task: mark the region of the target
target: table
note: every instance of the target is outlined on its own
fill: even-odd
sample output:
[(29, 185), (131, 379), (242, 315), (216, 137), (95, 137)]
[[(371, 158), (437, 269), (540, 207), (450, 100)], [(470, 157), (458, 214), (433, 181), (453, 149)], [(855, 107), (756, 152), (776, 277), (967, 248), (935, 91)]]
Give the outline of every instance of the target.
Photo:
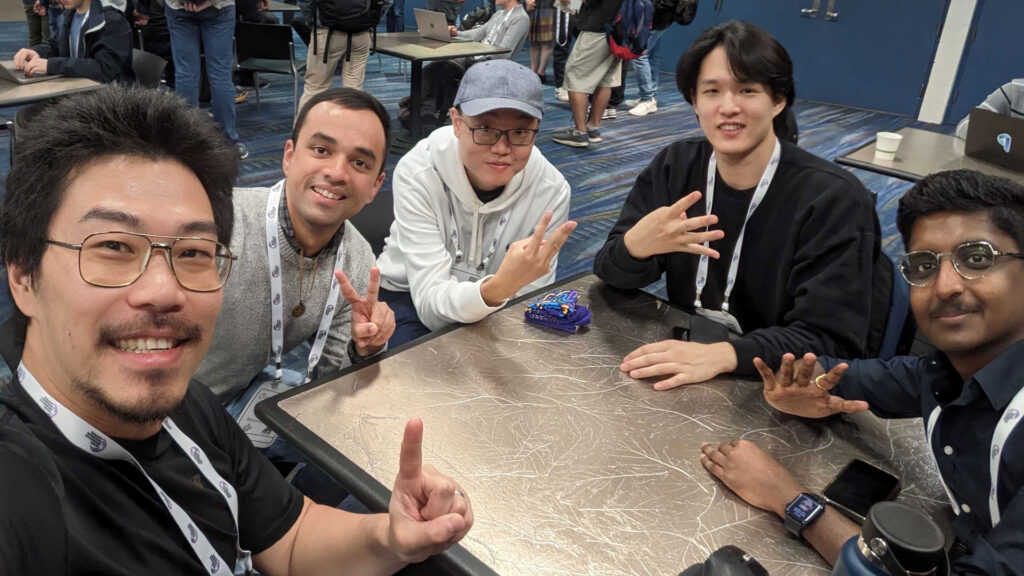
[(725, 544), (735, 544), (755, 556), (774, 576), (830, 573), (825, 564), (809, 546), (787, 536), (780, 519), (746, 504), (705, 471), (698, 460), (700, 443), (748, 438), (781, 460), (812, 490), (820, 491), (852, 457), (860, 458), (897, 473), (903, 480), (901, 499), (930, 513), (952, 517), (925, 443), (921, 419), (882, 421), (867, 413), (814, 422), (778, 413), (765, 404), (759, 383), (728, 378), (656, 393), (648, 383), (631, 380), (617, 369), (622, 357), (641, 344), (670, 337), (673, 326), (689, 324), (686, 313), (645, 293), (615, 291), (591, 275), (571, 278), (561, 285), (577, 289), (594, 314), (592, 327), (573, 336), (524, 323), (521, 302), (472, 325), (451, 329), (423, 342), (391, 351), (374, 364), (296, 389), (259, 405), (256, 414), (376, 510), (384, 510), (396, 470), (403, 426), (408, 417), (424, 418), (424, 461), (459, 480), (474, 503), (475, 525), (460, 547), (449, 552), (457, 573), (518, 575), (563, 574), (639, 574), (674, 575)]
[(272, 12), (280, 12), (284, 13), (293, 12), (299, 12), (300, 10), (299, 6), (295, 4), (290, 4), (276, 0), (270, 0), (269, 7), (267, 11)]
[(1024, 185), (1024, 174), (964, 155), (964, 141), (953, 136), (910, 127), (906, 127), (897, 131), (903, 138), (894, 161), (874, 159), (874, 140), (846, 155), (834, 159), (838, 163), (910, 181), (916, 181), (930, 174), (946, 170), (965, 169), (976, 170), (986, 174), (1005, 177)]
[(410, 130), (413, 144), (421, 137), (418, 111), (421, 107), (422, 69), (424, 62), (434, 60), (450, 60), (475, 56), (482, 56), (509, 53), (509, 49), (477, 42), (444, 42), (420, 37), (418, 31), (377, 34), (374, 49), (380, 53), (411, 61), (410, 112)]
[(85, 78), (78, 78), (63, 77), (29, 84), (19, 84), (0, 79), (0, 107), (5, 107), (26, 104), (61, 96), (98, 89), (103, 85), (93, 80)]

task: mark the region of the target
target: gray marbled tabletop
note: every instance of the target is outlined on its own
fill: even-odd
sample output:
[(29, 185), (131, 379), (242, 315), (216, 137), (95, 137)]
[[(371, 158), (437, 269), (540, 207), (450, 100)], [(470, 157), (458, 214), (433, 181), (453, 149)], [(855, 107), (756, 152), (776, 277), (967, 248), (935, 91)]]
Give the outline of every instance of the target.
[(725, 544), (735, 544), (753, 555), (775, 576), (828, 573), (827, 565), (811, 548), (787, 535), (778, 517), (749, 506), (709, 475), (698, 462), (701, 442), (748, 438), (784, 463), (811, 490), (821, 490), (851, 458), (860, 458), (896, 473), (903, 481), (901, 500), (936, 514), (948, 508), (925, 444), (920, 419), (882, 421), (866, 413), (824, 422), (806, 421), (776, 412), (763, 401), (759, 382), (725, 379), (658, 392), (646, 382), (632, 380), (617, 368), (622, 358), (639, 345), (671, 337), (673, 325), (688, 323), (685, 314), (646, 294), (613, 292), (592, 276), (568, 281), (594, 313), (591, 328), (572, 335), (524, 323), (522, 305), (513, 306), (477, 324), (460, 328), (279, 403), (281, 408), (389, 488), (395, 477), (404, 422), (414, 416), (425, 422), (424, 460), (461, 482), (473, 502), (476, 524), (462, 545), (500, 574), (673, 575)]

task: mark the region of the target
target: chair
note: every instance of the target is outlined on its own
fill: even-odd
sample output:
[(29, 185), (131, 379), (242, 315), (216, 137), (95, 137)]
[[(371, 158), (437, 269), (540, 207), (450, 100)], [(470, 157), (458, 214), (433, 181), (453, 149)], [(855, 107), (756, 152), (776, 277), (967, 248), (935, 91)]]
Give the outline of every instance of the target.
[(144, 87), (151, 88), (158, 88), (161, 84), (163, 73), (167, 65), (167, 61), (158, 55), (147, 52), (137, 49), (133, 49), (132, 60), (132, 65), (134, 73), (139, 84)]
[(349, 220), (368, 242), (375, 256), (379, 256), (383, 250), (385, 240), (389, 234), (394, 215), (392, 190), (381, 188), (374, 200), (367, 205)]
[(297, 114), (299, 74), (305, 72), (305, 63), (296, 63), (291, 27), (286, 25), (237, 22), (235, 30), (235, 47), (237, 63), (237, 70), (253, 72), (257, 106), (260, 102), (259, 73), (263, 72), (289, 75), (293, 76), (293, 116)]

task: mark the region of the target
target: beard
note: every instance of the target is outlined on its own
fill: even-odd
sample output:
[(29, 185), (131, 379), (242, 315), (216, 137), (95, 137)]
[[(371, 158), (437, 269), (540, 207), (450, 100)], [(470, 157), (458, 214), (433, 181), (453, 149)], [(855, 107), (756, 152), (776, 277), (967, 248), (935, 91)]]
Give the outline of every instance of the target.
[(142, 382), (132, 386), (141, 388), (142, 392), (132, 399), (117, 400), (113, 398), (101, 387), (90, 381), (75, 381), (74, 386), (81, 394), (103, 410), (124, 423), (143, 426), (162, 421), (174, 412), (183, 402), (186, 389), (180, 389), (173, 383), (180, 378), (177, 370), (151, 370), (140, 374)]
[[(89, 378), (73, 380), (73, 387), (83, 396), (107, 413), (128, 424), (144, 426), (162, 421), (180, 407), (187, 391), (187, 383), (193, 374), (183, 374), (183, 367), (128, 372), (120, 377), (122, 383), (115, 388), (103, 387)], [(144, 331), (149, 328), (163, 329), (170, 328), (181, 346), (201, 342), (204, 332), (202, 326), (184, 320), (174, 315), (152, 314), (134, 321), (101, 327), (97, 340), (97, 346), (104, 347), (122, 336)], [(124, 390), (128, 392), (121, 398), (113, 398), (109, 390)], [(180, 385), (183, 378), (186, 383), (185, 387)]]

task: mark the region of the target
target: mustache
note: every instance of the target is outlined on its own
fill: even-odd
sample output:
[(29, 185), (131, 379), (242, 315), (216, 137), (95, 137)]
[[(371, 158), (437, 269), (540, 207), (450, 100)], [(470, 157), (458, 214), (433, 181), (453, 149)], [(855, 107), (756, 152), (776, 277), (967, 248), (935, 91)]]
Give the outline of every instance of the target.
[(933, 306), (929, 311), (929, 317), (936, 318), (959, 315), (977, 312), (979, 307), (965, 303), (963, 300), (959, 299), (958, 300), (949, 302), (941, 302)]
[(179, 315), (171, 314), (160, 314), (152, 313), (145, 316), (128, 321), (105, 325), (100, 327), (97, 339), (99, 345), (135, 334), (149, 330), (171, 330), (174, 340), (199, 340), (204, 334), (204, 328), (200, 325), (186, 320)]

